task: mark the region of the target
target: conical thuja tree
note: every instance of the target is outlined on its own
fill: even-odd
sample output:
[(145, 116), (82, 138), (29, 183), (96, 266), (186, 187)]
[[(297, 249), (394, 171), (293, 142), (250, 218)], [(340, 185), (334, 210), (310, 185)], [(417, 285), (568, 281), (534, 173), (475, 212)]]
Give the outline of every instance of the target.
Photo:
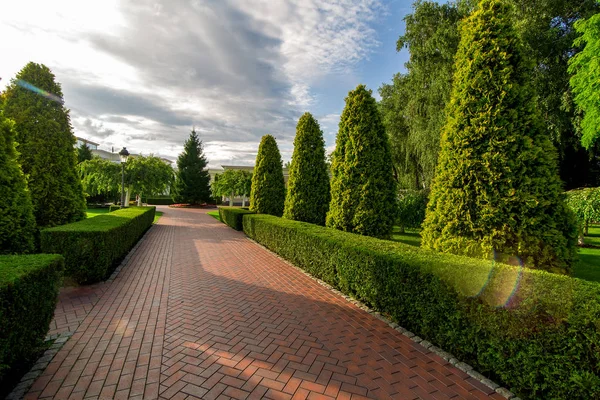
[(502, 260), (515, 256), (520, 258), (526, 266), (558, 272), (569, 272), (575, 255), (576, 233), (573, 216), (566, 207), (557, 170), (556, 152), (540, 124), (533, 93), (528, 84), (530, 66), (526, 61), (523, 46), (511, 22), (511, 8), (504, 0), (483, 0), (461, 27), (461, 41), (457, 55), (453, 92), (447, 112), (448, 119), (442, 134), (441, 147), (437, 172), (432, 188), (422, 235), (424, 247), (446, 252), (482, 257), (500, 256)]
[(269, 214), (282, 217), (286, 193), (285, 184), (283, 175), (281, 155), (274, 137), (270, 135), (264, 135), (260, 144), (252, 177), (252, 181), (250, 199), (250, 209), (258, 213)]
[(396, 212), (396, 191), (389, 143), (376, 102), (371, 93), (364, 85), (359, 85), (356, 89), (350, 92), (346, 99), (346, 105), (342, 113), (332, 163), (331, 198), (330, 208), (327, 217), (327, 226), (342, 230), (375, 237), (388, 237), (391, 233)]
[(34, 248), (34, 236), (36, 228), (30, 196), (26, 186), (25, 178), (17, 161), (17, 153), (15, 149), (13, 122), (5, 118), (0, 110), (0, 232), (0, 254), (15, 254), (32, 252)]
[(203, 151), (202, 141), (199, 138), (194, 128), (184, 146), (184, 150), (179, 156), (177, 162), (178, 169), (173, 190), (175, 201), (181, 203), (198, 204), (207, 202), (211, 199), (210, 176), (207, 169), (207, 161)]
[(29, 63), (18, 74), (5, 91), (3, 108), (5, 116), (15, 121), (16, 140), (19, 145), (19, 162), (28, 180), (36, 221), (39, 227), (47, 227), (69, 223), (85, 218), (85, 202), (81, 182), (76, 171), (76, 155), (74, 150), (75, 138), (72, 131), (69, 112), (63, 105), (61, 88), (50, 69), (44, 65)]
[(330, 201), (330, 185), (325, 156), (325, 144), (320, 126), (310, 113), (305, 113), (299, 120), (297, 128), (289, 174), (288, 188), (285, 203), (284, 218), (324, 225)]

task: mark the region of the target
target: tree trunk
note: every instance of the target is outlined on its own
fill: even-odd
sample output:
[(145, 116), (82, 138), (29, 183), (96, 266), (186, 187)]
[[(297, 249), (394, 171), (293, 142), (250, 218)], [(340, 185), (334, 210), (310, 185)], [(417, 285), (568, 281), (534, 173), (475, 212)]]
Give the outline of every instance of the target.
[(584, 234), (586, 237), (589, 233), (589, 221), (585, 221), (585, 227)]
[(232, 191), (230, 197), (229, 202), (229, 206), (233, 206), (233, 193)]
[(243, 194), (242, 199), (242, 207), (245, 207), (245, 197)]
[(137, 206), (141, 206), (140, 207), (143, 205), (142, 202), (142, 195), (141, 193), (137, 195), (139, 196), (138, 199)]
[(131, 190), (129, 187), (126, 190), (124, 202), (123, 207), (129, 207), (129, 202)]
[[(578, 240), (578, 244), (579, 246), (583, 246), (585, 245), (585, 241), (584, 236), (585, 236), (584, 231), (584, 227), (580, 225), (579, 230)], [(587, 222), (585, 225), (587, 226)]]

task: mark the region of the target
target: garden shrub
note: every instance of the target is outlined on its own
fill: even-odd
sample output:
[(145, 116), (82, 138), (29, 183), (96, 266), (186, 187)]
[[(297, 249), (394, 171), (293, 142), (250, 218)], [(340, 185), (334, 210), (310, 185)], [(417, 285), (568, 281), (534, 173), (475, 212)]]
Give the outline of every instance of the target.
[(437, 172), (433, 182), (422, 234), (422, 247), (448, 253), (479, 257), (486, 259), (493, 255), (505, 259), (513, 255), (519, 256), (526, 267), (569, 274), (577, 256), (577, 234), (575, 220), (565, 203), (561, 181), (558, 174), (557, 154), (537, 109), (535, 92), (530, 85), (532, 68), (524, 46), (512, 19), (515, 11), (509, 0), (481, 0), (476, 10), (460, 24), (461, 40), (456, 57), (456, 64), (452, 94), (447, 110), (447, 122), (442, 133)]
[(109, 213), (120, 210), (121, 208), (121, 206), (119, 205), (110, 205), (109, 208)]
[(289, 178), (284, 210), (284, 217), (289, 219), (324, 225), (331, 197), (330, 192), (330, 183), (326, 161), (325, 144), (322, 131), (318, 123), (310, 113), (304, 113), (298, 121), (294, 143), (294, 148), (289, 171)]
[(222, 206), (218, 208), (221, 221), (236, 230), (241, 231), (243, 230), (243, 216), (247, 214), (253, 214), (256, 212), (252, 211), (247, 208), (231, 207)]
[(36, 255), (0, 256), (0, 387), (5, 387), (4, 379), (9, 377), (13, 371), (26, 367), (38, 355), (49, 327), (56, 306), (58, 291), (61, 284), (64, 259), (59, 255), (38, 254)]
[(258, 213), (269, 214), (279, 216), (283, 214), (286, 195), (286, 190), (283, 173), (281, 156), (275, 138), (271, 135), (264, 135), (261, 140), (252, 177), (250, 199), (250, 209)]
[(388, 238), (393, 229), (396, 207), (396, 183), (393, 176), (393, 164), (389, 142), (376, 101), (371, 92), (363, 85), (358, 85), (354, 90), (350, 91), (345, 100), (345, 106), (341, 115), (335, 150), (332, 155), (331, 197), (329, 210), (326, 217), (327, 226), (341, 230), (375, 237)]
[(398, 207), (397, 226), (398, 224), (403, 232), (405, 228), (420, 229), (424, 221), (428, 198), (428, 190), (401, 190), (398, 197)]
[(265, 215), (246, 215), (243, 220), (245, 234), (315, 276), (370, 305), (415, 333), (476, 367), (478, 371), (504, 384), (523, 398), (587, 399), (600, 397), (600, 285), (566, 276), (455, 255), (443, 254), (391, 241), (387, 241)]
[(577, 219), (579, 230), (579, 244), (584, 246), (584, 235), (588, 235), (588, 228), (591, 223), (600, 221), (600, 188), (583, 188), (581, 189), (577, 189), (566, 192), (566, 202), (575, 215)]
[(174, 203), (173, 199), (169, 196), (166, 196), (162, 197), (150, 197), (144, 200), (149, 205), (170, 205), (174, 204)]
[(114, 269), (152, 224), (155, 216), (155, 207), (131, 207), (74, 223), (48, 229), (41, 231), (41, 247), (43, 252), (62, 254), (65, 258), (65, 276), (72, 278), (78, 283), (83, 284), (93, 283), (106, 279)]

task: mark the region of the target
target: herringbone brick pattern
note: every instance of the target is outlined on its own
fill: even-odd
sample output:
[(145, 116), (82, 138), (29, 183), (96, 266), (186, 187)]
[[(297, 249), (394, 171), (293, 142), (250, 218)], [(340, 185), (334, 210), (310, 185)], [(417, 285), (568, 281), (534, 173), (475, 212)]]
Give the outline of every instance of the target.
[(74, 332), (89, 313), (105, 291), (108, 289), (108, 285), (103, 282), (97, 284), (77, 287), (69, 286), (61, 288), (58, 302), (53, 319), (50, 325), (49, 335), (65, 332)]
[(377, 319), (341, 298), (246, 238), (198, 210), (167, 209), (158, 224), (148, 234), (121, 272), (31, 390), (27, 397), (85, 398), (246, 399), (338, 398), (459, 399), (502, 398), (491, 390)]

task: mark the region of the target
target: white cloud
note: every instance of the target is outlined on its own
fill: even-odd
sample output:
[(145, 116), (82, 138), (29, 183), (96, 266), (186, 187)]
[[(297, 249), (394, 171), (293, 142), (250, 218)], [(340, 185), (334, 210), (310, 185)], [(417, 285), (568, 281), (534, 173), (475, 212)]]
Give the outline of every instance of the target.
[[(0, 42), (0, 54), (11, 54), (0, 63), (0, 89), (29, 61), (44, 63), (53, 70), (62, 84), (67, 107), (71, 108), (73, 124), (77, 133), (110, 146), (125, 146), (137, 152), (152, 153), (175, 158), (194, 124), (200, 133), (211, 164), (232, 163), (253, 164), (261, 135), (271, 133), (277, 137), (284, 160), (290, 158), (296, 120), (306, 108), (316, 103), (312, 88), (315, 83), (330, 76), (351, 73), (353, 66), (368, 55), (377, 42), (373, 25), (382, 10), (379, 0), (224, 0), (217, 1), (189, 0), (158, 0), (151, 3), (129, 0), (82, 1), (78, 0), (59, 0), (52, 2), (21, 0), (3, 5), (0, 15), (0, 37), (12, 39)], [(337, 131), (337, 115), (326, 115), (320, 119), (324, 132), (330, 135)]]

